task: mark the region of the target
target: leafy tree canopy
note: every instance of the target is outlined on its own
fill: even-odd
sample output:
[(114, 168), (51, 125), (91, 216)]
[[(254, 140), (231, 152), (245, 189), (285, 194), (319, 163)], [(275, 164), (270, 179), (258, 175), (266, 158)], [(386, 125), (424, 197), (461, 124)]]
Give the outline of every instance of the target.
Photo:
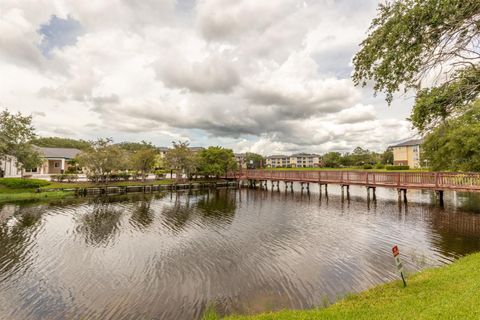
[(83, 140), (79, 140), (67, 138), (57, 137), (37, 137), (31, 142), (35, 145), (41, 147), (64, 148), (74, 148), (82, 150), (87, 149), (91, 144), (87, 141)]
[[(173, 148), (167, 152), (164, 161), (166, 168), (177, 171), (177, 173), (185, 173), (188, 177), (195, 171), (196, 167), (196, 158), (195, 154), (189, 147), (189, 143), (186, 141), (179, 141), (177, 142), (172, 142)], [(181, 175), (177, 174), (177, 178), (181, 178)]]
[(463, 115), (447, 121), (433, 130), (426, 137), (422, 147), (422, 158), (431, 169), (436, 170), (467, 171), (480, 171), (480, 102), (477, 101), (470, 110)]
[(379, 5), (377, 17), (372, 22), (368, 36), (361, 44), (361, 49), (354, 58), (355, 71), (353, 77), (355, 84), (364, 86), (372, 79), (375, 92), (385, 92), (387, 100), (390, 104), (394, 93), (400, 90), (413, 89), (419, 91), (411, 118), (413, 124), (421, 131), (428, 131), (449, 117), (454, 117), (466, 112), (464, 108), (477, 98), (480, 91), (479, 77), (480, 57), (480, 1), (450, 0), (395, 0)]
[(77, 160), (80, 166), (87, 169), (88, 174), (98, 177), (99, 179), (103, 177), (105, 182), (108, 182), (109, 175), (114, 171), (124, 170), (128, 165), (125, 159), (126, 159), (125, 151), (121, 149), (117, 146), (112, 144), (112, 139), (99, 139), (96, 141), (90, 142), (90, 147), (84, 150), (77, 156)]
[(247, 152), (245, 156), (245, 161), (247, 165), (248, 168), (253, 169), (260, 168), (265, 165), (266, 162), (264, 157), (261, 155), (256, 153), (248, 152)]
[(213, 175), (218, 177), (224, 175), (229, 171), (237, 169), (237, 165), (234, 154), (232, 150), (220, 147), (209, 147), (201, 151), (199, 155), (199, 168), (201, 173), (208, 175)]
[(14, 156), (17, 160), (17, 166), (20, 168), (32, 168), (41, 164), (41, 158), (39, 153), (33, 148), (32, 141), (35, 137), (35, 130), (31, 123), (33, 117), (29, 116), (23, 116), (21, 113), (13, 114), (6, 109), (0, 113), (0, 158), (4, 159), (8, 156)]

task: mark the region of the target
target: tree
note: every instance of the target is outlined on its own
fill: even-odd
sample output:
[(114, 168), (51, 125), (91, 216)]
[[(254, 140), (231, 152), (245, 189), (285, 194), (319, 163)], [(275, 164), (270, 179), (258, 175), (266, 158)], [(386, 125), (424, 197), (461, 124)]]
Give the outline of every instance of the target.
[(130, 151), (129, 160), (130, 164), (130, 168), (137, 171), (140, 171), (142, 175), (142, 181), (145, 181), (146, 174), (152, 170), (155, 165), (157, 158), (158, 153), (153, 145), (145, 142), (143, 142), (140, 148)]
[(91, 142), (91, 146), (80, 153), (77, 157), (78, 162), (80, 166), (87, 169), (88, 173), (92, 176), (95, 182), (103, 181), (107, 183), (112, 172), (124, 169), (128, 166), (125, 160), (125, 152), (117, 146), (113, 145), (111, 139), (107, 138), (108, 139), (98, 139), (97, 141)]
[(180, 141), (176, 142), (172, 142), (173, 148), (166, 153), (165, 160), (165, 164), (168, 168), (177, 172), (177, 179), (181, 178), (181, 174), (185, 173), (189, 178), (196, 168), (196, 158), (194, 152), (189, 149), (189, 144), (186, 140), (185, 142)]
[(33, 117), (29, 116), (23, 116), (21, 113), (13, 114), (6, 109), (0, 113), (0, 157), (3, 161), (9, 156), (15, 157), (17, 161), (17, 165), (19, 169), (30, 168), (36, 167), (41, 164), (42, 160), (40, 154), (35, 149), (31, 142), (35, 137), (35, 130), (31, 123)]
[(431, 169), (436, 170), (467, 171), (480, 171), (480, 102), (477, 102), (472, 108), (463, 115), (455, 119), (449, 120), (435, 129), (427, 135), (422, 146), (422, 153), (421, 158)]
[(341, 163), (341, 159), (342, 157), (341, 153), (337, 152), (329, 152), (324, 155), (323, 156), (323, 161), (326, 167), (332, 168), (339, 167)]
[(355, 70), (353, 76), (355, 84), (364, 86), (372, 79), (375, 92), (385, 92), (387, 101), (392, 102), (394, 92), (411, 89), (417, 92), (416, 100), (411, 117), (413, 125), (422, 132), (429, 132), (449, 118), (458, 116), (466, 112), (471, 105), (478, 97), (480, 90), (480, 28), (478, 22), (480, 18), (480, 2), (460, 0), (398, 0), (379, 5), (377, 17), (373, 20), (367, 37), (361, 44), (361, 49), (353, 59)]
[(209, 147), (201, 151), (199, 155), (199, 168), (201, 173), (208, 176), (210, 175), (214, 175), (217, 177), (226, 175), (227, 172), (236, 169), (237, 165), (233, 151), (231, 149), (227, 149), (220, 147)]
[(393, 152), (391, 148), (389, 148), (383, 152), (380, 159), (381, 164), (387, 165), (388, 164), (392, 165), (394, 160), (393, 153)]
[(265, 164), (265, 160), (263, 156), (259, 154), (250, 152), (247, 152), (245, 156), (245, 160), (247, 165), (247, 168), (252, 169), (262, 168)]
[(57, 137), (37, 137), (31, 142), (35, 145), (41, 147), (64, 148), (74, 148), (82, 150), (86, 149), (90, 147), (90, 142), (83, 140), (79, 140), (67, 138)]

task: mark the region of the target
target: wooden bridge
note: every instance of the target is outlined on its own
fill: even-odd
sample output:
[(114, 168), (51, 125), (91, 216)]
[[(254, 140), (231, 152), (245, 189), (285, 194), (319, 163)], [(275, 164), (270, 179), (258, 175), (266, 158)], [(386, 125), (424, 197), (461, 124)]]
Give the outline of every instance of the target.
[(406, 189), (422, 189), (435, 191), (439, 197), (440, 201), (443, 201), (443, 191), (480, 192), (480, 173), (461, 173), (439, 172), (378, 172), (356, 171), (334, 171), (318, 170), (314, 171), (292, 170), (243, 170), (237, 172), (228, 174), (226, 177), (241, 180), (247, 180), (255, 186), (257, 182), (272, 181), (272, 183), (281, 181), (285, 182), (287, 188), (287, 183), (300, 182), (302, 185), (307, 184), (307, 189), (310, 183), (318, 183), (320, 187), (324, 184), (326, 192), (328, 184), (336, 184), (347, 188), (347, 192), (350, 185), (365, 186), (368, 191), (372, 189), (375, 197), (375, 188), (379, 187), (396, 188), (399, 193), (399, 197), (402, 192), (406, 201)]

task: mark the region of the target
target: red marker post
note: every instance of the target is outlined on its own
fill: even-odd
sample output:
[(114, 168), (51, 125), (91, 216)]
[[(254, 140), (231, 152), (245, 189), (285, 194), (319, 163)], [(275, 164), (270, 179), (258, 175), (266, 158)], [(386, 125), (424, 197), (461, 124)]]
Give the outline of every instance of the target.
[(392, 249), (392, 251), (395, 261), (397, 269), (401, 276), (404, 286), (405, 287), (407, 286), (403, 272), (403, 265), (400, 260), (398, 246), (394, 246)]

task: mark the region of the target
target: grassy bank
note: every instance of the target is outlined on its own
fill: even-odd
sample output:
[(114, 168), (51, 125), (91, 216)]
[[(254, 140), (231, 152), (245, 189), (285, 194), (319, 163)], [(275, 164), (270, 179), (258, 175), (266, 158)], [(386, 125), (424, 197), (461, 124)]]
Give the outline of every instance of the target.
[[(463, 258), (450, 265), (438, 268), (425, 270), (412, 276), (407, 279), (408, 284), (407, 288), (403, 288), (401, 282), (397, 281), (378, 286), (362, 293), (350, 296), (324, 309), (302, 310), (288, 310), (251, 316), (230, 316), (225, 319), (232, 320), (256, 320), (325, 319), (449, 319), (480, 319), (480, 252)], [(208, 312), (203, 319), (208, 320), (218, 319), (214, 312)]]
[[(106, 184), (97, 184), (90, 182), (75, 182), (71, 183), (63, 182), (49, 182), (32, 179), (17, 179), (0, 179), (0, 203), (5, 202), (10, 202), (26, 200), (30, 200), (52, 198), (62, 198), (74, 195), (74, 192), (70, 189), (97, 187), (104, 187)], [(169, 184), (177, 182), (175, 179), (164, 179), (162, 180), (148, 180), (144, 182), (140, 181), (130, 181), (110, 182), (106, 185), (110, 187), (117, 186), (135, 186)], [(192, 183), (198, 182), (202, 182), (202, 180), (193, 180)], [(65, 189), (67, 191), (59, 190), (61, 189)], [(34, 184), (38, 181), (38, 185)]]
[(58, 198), (62, 198), (74, 195), (74, 192), (64, 191), (55, 191), (43, 192), (39, 193), (32, 190), (27, 191), (25, 190), (13, 190), (13, 192), (7, 192), (9, 193), (4, 192), (0, 193), (0, 202), (10, 202), (26, 200), (50, 199)]

